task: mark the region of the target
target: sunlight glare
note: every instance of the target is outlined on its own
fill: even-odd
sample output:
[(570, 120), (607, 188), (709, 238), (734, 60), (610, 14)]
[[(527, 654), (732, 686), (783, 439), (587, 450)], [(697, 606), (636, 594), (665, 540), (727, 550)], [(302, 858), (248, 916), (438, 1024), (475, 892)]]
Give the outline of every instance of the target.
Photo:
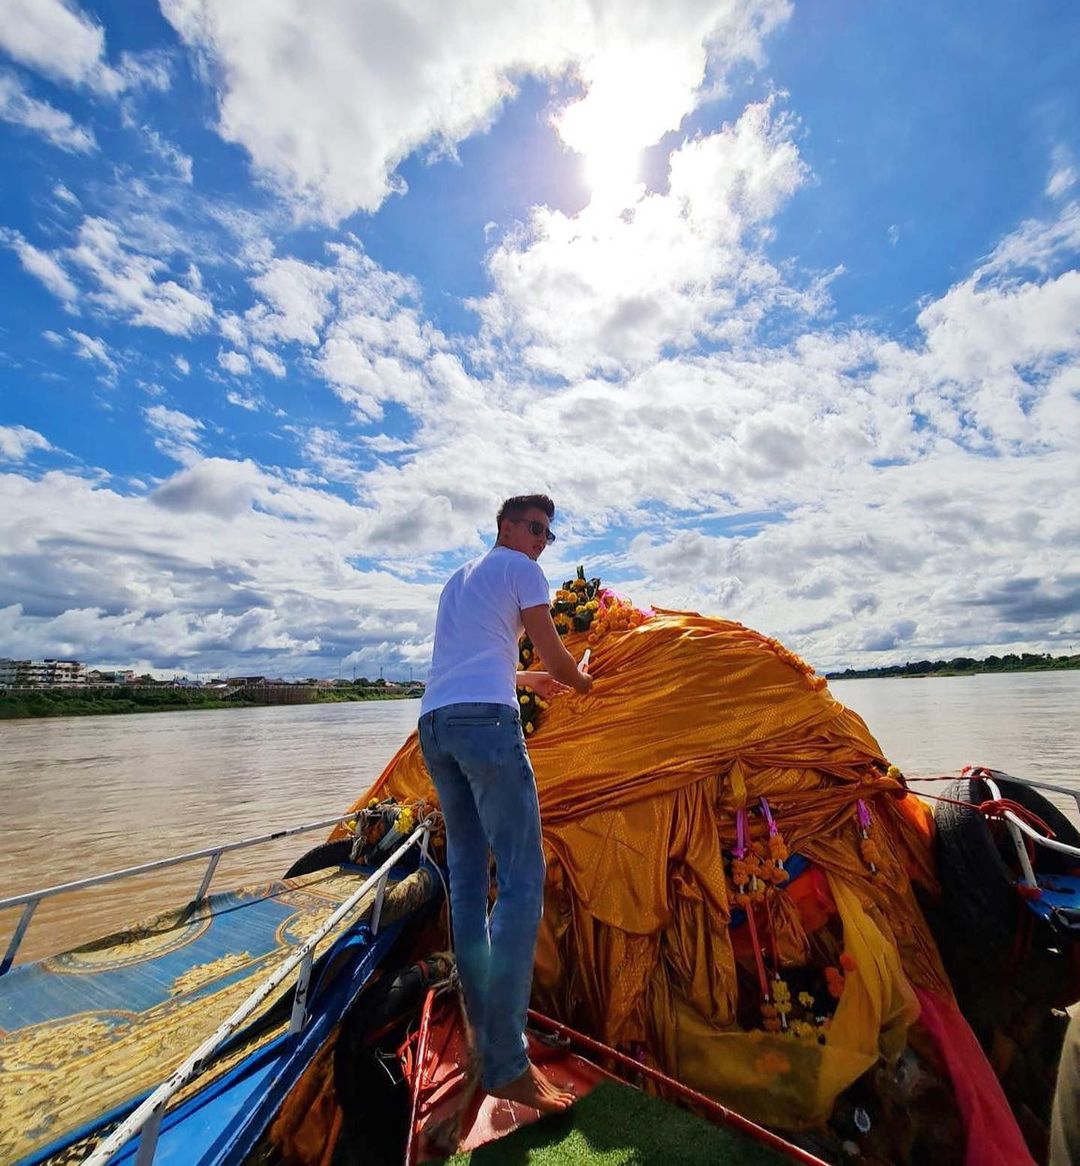
[(601, 80), (595, 81), (583, 98), (564, 109), (556, 119), (556, 128), (564, 144), (583, 156), (584, 176), (592, 196), (592, 205), (617, 212), (639, 200), (642, 192), (640, 173), (643, 149), (657, 138), (647, 90), (635, 81), (635, 74), (630, 70), (620, 73), (612, 70)]

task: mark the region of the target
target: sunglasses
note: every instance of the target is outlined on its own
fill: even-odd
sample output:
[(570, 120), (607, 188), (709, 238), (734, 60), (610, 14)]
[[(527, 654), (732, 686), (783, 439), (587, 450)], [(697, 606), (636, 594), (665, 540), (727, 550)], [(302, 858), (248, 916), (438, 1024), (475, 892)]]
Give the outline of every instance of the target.
[(525, 524), (528, 528), (531, 534), (536, 537), (543, 535), (548, 545), (552, 544), (556, 539), (556, 535), (546, 526), (542, 523), (535, 520), (518, 519), (513, 521), (518, 524)]

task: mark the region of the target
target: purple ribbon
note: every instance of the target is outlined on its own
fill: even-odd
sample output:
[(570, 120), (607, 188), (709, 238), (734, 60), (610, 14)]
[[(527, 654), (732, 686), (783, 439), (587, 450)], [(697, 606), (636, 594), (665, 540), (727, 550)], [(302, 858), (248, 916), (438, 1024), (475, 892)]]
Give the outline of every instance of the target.
[(740, 859), (744, 858), (747, 849), (746, 826), (746, 813), (745, 809), (739, 809), (736, 813), (737, 844), (733, 853), (734, 857)]
[(857, 799), (857, 816), (860, 828), (864, 833), (868, 833), (872, 824), (872, 819), (869, 809), (863, 799)]
[(759, 800), (763, 814), (767, 823), (770, 836), (776, 834), (778, 830), (771, 812), (766, 798), (762, 795)]

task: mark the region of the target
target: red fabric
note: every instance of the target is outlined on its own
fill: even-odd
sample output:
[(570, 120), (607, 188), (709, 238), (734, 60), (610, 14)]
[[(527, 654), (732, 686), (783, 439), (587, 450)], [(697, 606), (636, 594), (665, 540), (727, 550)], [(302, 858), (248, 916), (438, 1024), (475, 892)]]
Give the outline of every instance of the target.
[(932, 992), (916, 988), (921, 1008), (920, 1022), (933, 1037), (948, 1068), (967, 1135), (965, 1166), (1036, 1166), (997, 1079), (982, 1049), (962, 1014), (955, 1005)]
[[(425, 1064), (418, 1064), (414, 1056), (403, 1056), (403, 1068), (412, 1090), (420, 1092), (416, 1113), (414, 1162), (444, 1161), (451, 1153), (472, 1151), (540, 1119), (540, 1112), (523, 1105), (488, 1095), (478, 1088), (475, 1062), (461, 1020), (458, 996), (448, 992), (437, 999), (431, 1008), (430, 1031)], [(556, 1085), (582, 1098), (601, 1080), (612, 1079), (610, 1074), (559, 1046), (541, 1042), (531, 1033), (527, 1033), (529, 1059)], [(407, 1043), (415, 1050), (418, 1035), (414, 1032)]]

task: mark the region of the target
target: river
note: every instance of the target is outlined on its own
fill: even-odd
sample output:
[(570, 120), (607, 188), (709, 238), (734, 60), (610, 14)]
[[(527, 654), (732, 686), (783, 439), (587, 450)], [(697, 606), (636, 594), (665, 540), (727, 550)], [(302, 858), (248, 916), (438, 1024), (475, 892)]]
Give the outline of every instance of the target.
[[(48, 719), (0, 722), (0, 797), (6, 829), (0, 855), (0, 898), (223, 841), (230, 841), (343, 812), (376, 778), (415, 724), (418, 702), (396, 701)], [(862, 715), (892, 760), (911, 776), (954, 773), (967, 763), (979, 764), (1080, 789), (1080, 671), (944, 678), (835, 681), (829, 686), (837, 698)], [(39, 907), (19, 955), (19, 962), (70, 946), (194, 895), (204, 867), (198, 862), (135, 878), (121, 898), (113, 886), (61, 897)], [(322, 831), (223, 858), (212, 886), (216, 889), (278, 877), (298, 854), (326, 837)], [(0, 914), (0, 955), (18, 915), (10, 911)]]

